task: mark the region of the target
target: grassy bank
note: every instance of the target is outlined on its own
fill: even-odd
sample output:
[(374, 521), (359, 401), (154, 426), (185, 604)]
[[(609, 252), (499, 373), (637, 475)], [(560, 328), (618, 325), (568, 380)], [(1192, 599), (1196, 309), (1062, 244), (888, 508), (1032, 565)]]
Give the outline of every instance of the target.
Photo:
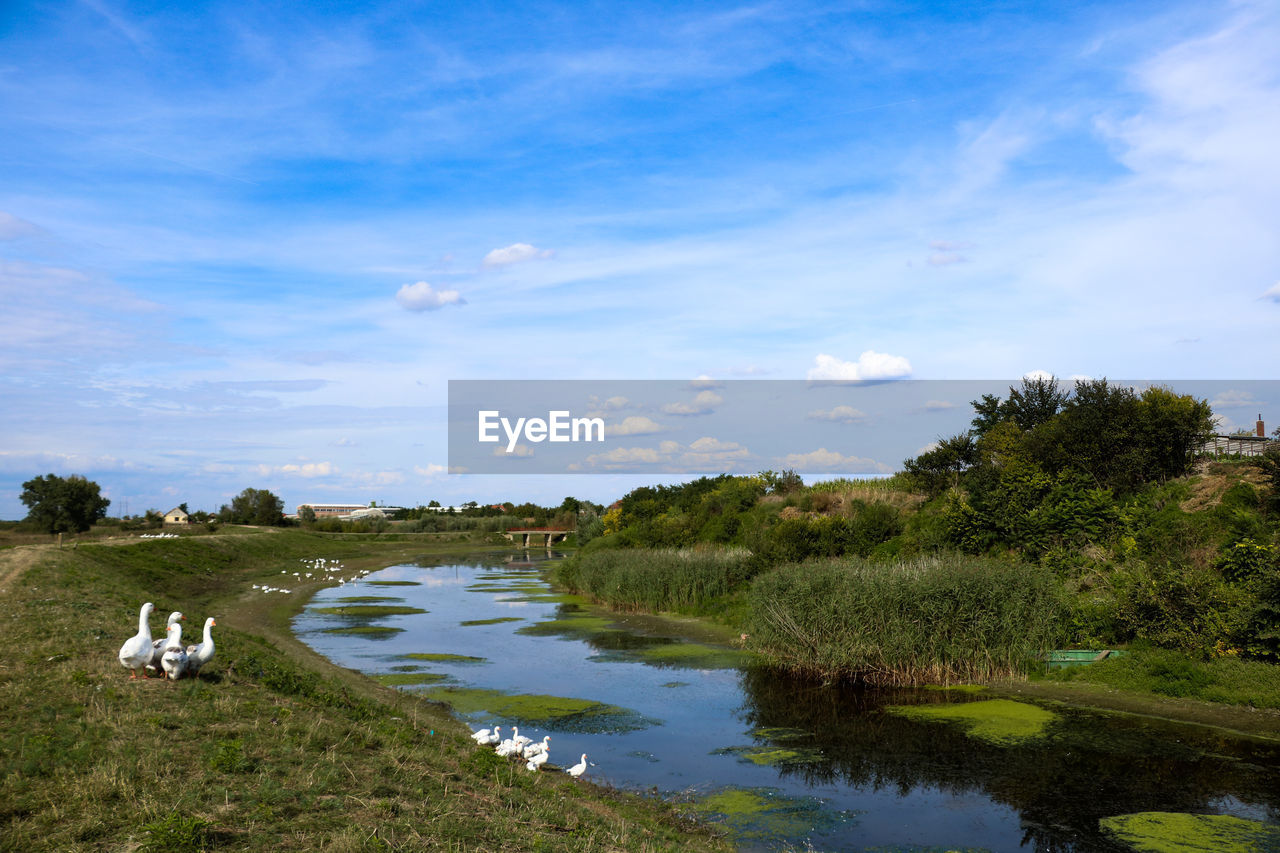
[(680, 549), (599, 549), (561, 564), (557, 569), (557, 581), (571, 589), (618, 610), (651, 612), (672, 612), (690, 615), (704, 615), (713, 608), (713, 603), (731, 594), (751, 577), (750, 554), (745, 549), (704, 547)]
[[(306, 590), (296, 583), (292, 595), (256, 593), (251, 584), (278, 581), (303, 558), (321, 556), (370, 567), (446, 553), (449, 546), (401, 542), (335, 542), (297, 531), (258, 531), (168, 540), (80, 545), (77, 549), (11, 548), (0, 554), (0, 638), (0, 850), (162, 850), (172, 853), (199, 850), (724, 850), (723, 843), (681, 821), (661, 802), (607, 792), (557, 774), (530, 774), (477, 748), (444, 709), (330, 664), (292, 638), (286, 626)], [(136, 630), (137, 610), (145, 599), (156, 603), (153, 632), (171, 609), (186, 613), (189, 634), (210, 614), (218, 619), (216, 657), (195, 681), (131, 680), (115, 658), (120, 644)]]
[(826, 679), (855, 680), (882, 685), (984, 681), (1023, 674), (1059, 638), (1063, 605), (1053, 576), (1034, 567), (949, 555), (888, 564), (851, 558), (791, 565), (760, 575), (751, 585), (750, 598), (750, 646), (774, 665)]

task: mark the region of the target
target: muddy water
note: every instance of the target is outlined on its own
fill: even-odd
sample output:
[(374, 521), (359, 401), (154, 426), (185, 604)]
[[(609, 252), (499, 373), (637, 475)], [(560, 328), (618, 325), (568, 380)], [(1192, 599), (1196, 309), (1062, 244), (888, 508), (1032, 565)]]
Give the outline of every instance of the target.
[(535, 565), (495, 558), (464, 564), (390, 567), (353, 584), (321, 591), (293, 627), (307, 643), (336, 662), (448, 702), (475, 727), (519, 724), (522, 734), (551, 737), (551, 764), (568, 768), (587, 752), (590, 778), (687, 802), (690, 811), (726, 825), (744, 850), (811, 846), (823, 850), (984, 850), (1107, 851), (1132, 849), (1099, 829), (1099, 819), (1144, 811), (1235, 816), (1268, 847), (1280, 821), (1280, 747), (1266, 742), (1237, 740), (1190, 726), (993, 699), (977, 690), (854, 691), (792, 681), (758, 668), (733, 648), (692, 641), (662, 630), (625, 624), (547, 587)]

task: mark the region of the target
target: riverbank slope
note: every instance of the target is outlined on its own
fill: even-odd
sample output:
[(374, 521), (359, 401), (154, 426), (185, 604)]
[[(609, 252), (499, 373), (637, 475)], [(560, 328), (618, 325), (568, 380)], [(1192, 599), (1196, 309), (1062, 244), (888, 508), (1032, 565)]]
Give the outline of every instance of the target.
[[(302, 604), (306, 580), (292, 576), (304, 558), (341, 559), (350, 570), (441, 556), (475, 544), (402, 541), (337, 542), (300, 531), (247, 530), (165, 540), (115, 540), (72, 548), (28, 547), (0, 550), (0, 586), (6, 601), (0, 617), (0, 848), (27, 850), (327, 850), (722, 850), (730, 847), (659, 801), (607, 791), (557, 774), (531, 774), (476, 748), (446, 709), (335, 666), (293, 638), (287, 620)], [(198, 679), (170, 682), (131, 679), (115, 658), (120, 645), (135, 632), (141, 602), (154, 602), (153, 633), (172, 609), (186, 614), (185, 638), (190, 643), (207, 616), (215, 616), (217, 654)], [(284, 585), (292, 592), (263, 594), (254, 584)]]

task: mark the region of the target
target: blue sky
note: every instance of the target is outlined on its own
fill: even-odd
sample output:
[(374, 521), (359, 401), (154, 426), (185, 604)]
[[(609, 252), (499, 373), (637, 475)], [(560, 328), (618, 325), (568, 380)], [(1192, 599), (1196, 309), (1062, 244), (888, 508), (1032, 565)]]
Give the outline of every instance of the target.
[(273, 489), (286, 500), (385, 501), (616, 498), (635, 478), (483, 478), (446, 475), (445, 408), (448, 379), (1003, 378), (1043, 369), (1059, 376), (1276, 379), (1280, 313), (1280, 11), (1274, 3), (920, 4), (887, 3), (511, 4), (14, 3), (0, 9), (0, 518), (21, 517), (20, 482), (40, 473), (83, 473), (102, 483), (116, 513), (177, 504), (213, 509), (247, 486)]

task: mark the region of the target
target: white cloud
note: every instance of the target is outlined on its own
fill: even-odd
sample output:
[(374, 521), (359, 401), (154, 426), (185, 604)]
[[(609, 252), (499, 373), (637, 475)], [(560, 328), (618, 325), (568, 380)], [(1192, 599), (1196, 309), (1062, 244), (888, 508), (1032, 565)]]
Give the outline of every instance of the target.
[(655, 464), (665, 461), (665, 457), (653, 448), (631, 447), (633, 448), (615, 448), (604, 453), (589, 455), (585, 461), (590, 465), (597, 467), (624, 467), (639, 463), (644, 464)]
[(855, 362), (843, 361), (831, 355), (820, 354), (815, 357), (815, 365), (807, 372), (807, 379), (811, 381), (859, 381), (904, 378), (911, 374), (911, 365), (906, 358), (868, 350), (863, 352)]
[(406, 310), (417, 312), (436, 310), (450, 304), (466, 304), (457, 290), (435, 290), (428, 282), (420, 281), (413, 284), (404, 284), (396, 294), (396, 301)]
[(1215, 410), (1226, 408), (1239, 408), (1243, 407), (1252, 408), (1260, 403), (1248, 391), (1226, 390), (1216, 395), (1209, 405)]
[(552, 257), (554, 252), (550, 250), (539, 249), (529, 244), (523, 243), (517, 243), (506, 247), (492, 250), (483, 258), (482, 265), (486, 268), (496, 268), (532, 260)]
[(495, 447), (492, 455), (499, 457), (520, 457), (525, 458), (534, 456), (534, 451), (529, 445), (522, 443), (517, 443), (509, 452), (504, 445)]
[(936, 400), (928, 400), (922, 408), (926, 411), (943, 411), (958, 408), (959, 404), (946, 401)]
[(1023, 374), (1022, 379), (1027, 380), (1048, 380), (1054, 378), (1054, 374), (1040, 369), (1036, 369)]
[(664, 413), (681, 416), (689, 416), (707, 414), (713, 411), (716, 406), (723, 402), (723, 397), (710, 390), (706, 390), (698, 393), (691, 402), (673, 403), (666, 404), (661, 408)]
[(430, 463), (425, 466), (414, 466), (413, 469), (416, 474), (425, 478), (435, 478), (448, 472), (446, 466)]
[(309, 478), (328, 476), (334, 473), (334, 468), (330, 462), (296, 464), (290, 463), (278, 466), (272, 466), (263, 464), (257, 466), (257, 472), (262, 476), (268, 476), (273, 474)]
[(866, 414), (847, 405), (840, 405), (828, 410), (815, 410), (808, 413), (806, 417), (811, 420), (821, 420), (845, 423), (858, 423), (866, 420)]
[(1263, 294), (1262, 298), (1278, 303), (1280, 303), (1280, 280)]
[(967, 263), (969, 259), (965, 256), (957, 253), (936, 252), (927, 257), (927, 263), (932, 266), (939, 267), (963, 263)]
[(778, 458), (778, 463), (781, 467), (803, 472), (879, 473), (892, 473), (892, 467), (871, 459), (854, 456), (847, 456), (835, 451), (830, 451), (825, 448), (803, 454), (791, 454)]
[(628, 416), (620, 424), (606, 425), (606, 434), (611, 436), (646, 435), (661, 432), (664, 428), (650, 418), (642, 416)]

